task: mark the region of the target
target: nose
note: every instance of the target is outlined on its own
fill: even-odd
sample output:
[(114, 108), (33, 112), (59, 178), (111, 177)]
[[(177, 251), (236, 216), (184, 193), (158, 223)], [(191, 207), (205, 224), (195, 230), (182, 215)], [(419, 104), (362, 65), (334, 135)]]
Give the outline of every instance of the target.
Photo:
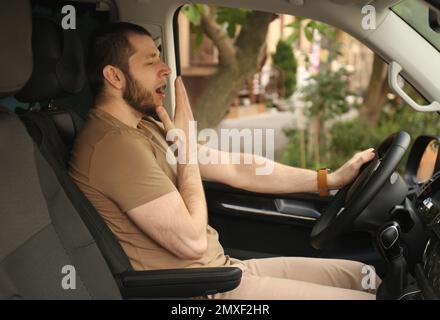
[(171, 70), (167, 64), (162, 61), (161, 76), (166, 77), (167, 77), (171, 74)]

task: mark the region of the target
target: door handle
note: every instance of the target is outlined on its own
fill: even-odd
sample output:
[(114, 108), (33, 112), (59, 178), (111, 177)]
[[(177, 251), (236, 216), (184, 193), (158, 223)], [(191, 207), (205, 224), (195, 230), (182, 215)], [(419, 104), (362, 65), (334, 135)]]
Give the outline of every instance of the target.
[(308, 204), (303, 203), (298, 201), (282, 199), (275, 199), (275, 205), (278, 211), (279, 212), (285, 214), (292, 215), (305, 218), (312, 220), (316, 220), (320, 218), (321, 214), (316, 208), (312, 207)]

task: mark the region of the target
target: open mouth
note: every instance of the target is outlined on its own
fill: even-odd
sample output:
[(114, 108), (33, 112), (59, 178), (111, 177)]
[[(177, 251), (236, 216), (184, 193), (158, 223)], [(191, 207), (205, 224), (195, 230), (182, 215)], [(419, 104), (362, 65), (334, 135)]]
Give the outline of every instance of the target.
[(165, 95), (165, 91), (167, 86), (165, 85), (163, 85), (159, 87), (154, 91), (158, 94), (163, 96)]

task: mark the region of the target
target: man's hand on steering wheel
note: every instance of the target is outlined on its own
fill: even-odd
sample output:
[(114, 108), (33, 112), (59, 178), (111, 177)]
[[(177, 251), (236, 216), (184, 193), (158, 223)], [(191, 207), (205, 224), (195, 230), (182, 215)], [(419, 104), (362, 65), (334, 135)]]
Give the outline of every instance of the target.
[(362, 165), (372, 160), (375, 157), (374, 148), (371, 148), (357, 153), (349, 160), (337, 170), (333, 172), (328, 175), (328, 183), (329, 189), (339, 189), (350, 183), (358, 176), (360, 168), (362, 167)]
[(333, 198), (319, 219), (315, 223), (311, 233), (311, 243), (314, 248), (322, 248), (345, 232), (351, 230), (353, 223), (376, 196), (385, 185), (394, 185), (399, 179), (398, 172), (395, 179), (390, 179), (392, 176), (410, 144), (411, 139), (408, 133), (404, 131), (399, 131), (386, 138), (379, 146), (374, 153), (372, 149), (369, 149), (357, 154), (350, 160), (334, 173), (336, 182), (334, 187), (338, 185), (342, 186)]

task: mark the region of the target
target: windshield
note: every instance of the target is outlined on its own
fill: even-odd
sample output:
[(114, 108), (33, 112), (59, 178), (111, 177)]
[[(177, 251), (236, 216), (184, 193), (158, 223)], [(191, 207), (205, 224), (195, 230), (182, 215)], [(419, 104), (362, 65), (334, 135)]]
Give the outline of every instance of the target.
[(440, 34), (436, 32), (430, 27), (429, 22), (429, 7), (424, 1), (418, 0), (405, 0), (391, 8), (398, 15), (413, 28), (426, 39), (438, 50), (440, 50)]

